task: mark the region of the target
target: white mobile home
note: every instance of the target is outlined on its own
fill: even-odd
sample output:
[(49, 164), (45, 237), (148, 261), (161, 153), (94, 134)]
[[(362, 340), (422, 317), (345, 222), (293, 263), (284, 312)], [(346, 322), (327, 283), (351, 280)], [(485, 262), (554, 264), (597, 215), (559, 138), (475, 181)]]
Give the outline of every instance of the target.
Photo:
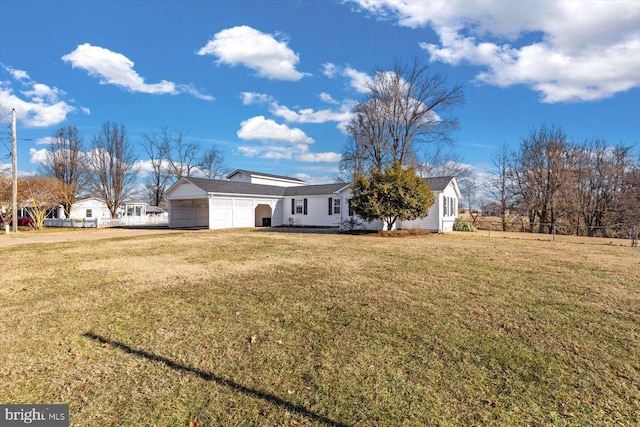
[[(266, 226), (300, 226), (341, 228), (344, 222), (354, 217), (348, 206), (352, 194), (349, 184), (343, 183), (308, 185), (294, 178), (241, 170), (237, 170), (228, 176), (228, 180), (215, 180), (186, 177), (182, 178), (168, 190), (166, 195), (169, 207), (169, 226), (174, 228), (191, 227), (205, 227), (211, 229)], [(436, 231), (450, 231), (457, 213), (458, 200), (461, 195), (454, 177), (425, 179), (432, 189), (436, 200), (427, 217), (416, 221), (398, 222), (398, 228), (420, 227)], [(372, 223), (363, 223), (362, 228), (382, 229), (382, 222), (377, 221)]]

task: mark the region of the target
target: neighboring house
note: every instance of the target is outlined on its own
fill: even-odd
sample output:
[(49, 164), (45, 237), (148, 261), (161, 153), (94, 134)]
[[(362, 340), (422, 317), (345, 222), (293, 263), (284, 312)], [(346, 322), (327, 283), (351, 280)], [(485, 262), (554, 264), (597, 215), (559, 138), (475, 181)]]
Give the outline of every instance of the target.
[[(352, 193), (349, 184), (343, 183), (309, 185), (298, 179), (282, 176), (242, 170), (236, 170), (223, 180), (183, 177), (166, 192), (169, 215), (169, 227), (175, 228), (190, 227), (205, 227), (212, 229), (285, 225), (342, 228), (344, 222), (355, 217), (348, 207)], [(456, 216), (460, 193), (455, 177), (425, 178), (434, 193), (435, 201), (426, 218), (413, 221), (398, 222), (397, 228), (420, 227), (436, 231), (451, 231)], [(382, 229), (382, 221), (367, 223), (360, 221), (365, 229)]]
[[(111, 218), (111, 214), (105, 202), (100, 199), (91, 197), (76, 201), (72, 206), (70, 213), (70, 218), (76, 221), (79, 221), (89, 219), (93, 220), (98, 219), (105, 219)], [(62, 215), (57, 218), (64, 218), (64, 211)]]
[[(481, 211), (483, 216), (501, 216), (503, 211), (502, 206), (500, 203), (496, 202), (492, 202), (483, 206)], [(510, 214), (510, 209), (507, 209), (504, 211), (507, 216)]]

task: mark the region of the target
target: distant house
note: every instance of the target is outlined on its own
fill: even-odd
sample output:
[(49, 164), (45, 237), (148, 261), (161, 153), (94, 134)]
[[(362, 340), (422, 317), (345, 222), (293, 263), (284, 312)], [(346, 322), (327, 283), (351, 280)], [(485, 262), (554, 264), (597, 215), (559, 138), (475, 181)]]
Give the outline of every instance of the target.
[[(243, 170), (236, 170), (223, 180), (183, 177), (166, 192), (169, 215), (169, 228), (202, 227), (212, 229), (287, 225), (294, 226), (329, 227), (342, 228), (345, 221), (355, 217), (348, 207), (352, 193), (349, 183), (310, 185), (299, 179), (283, 176)], [(435, 202), (426, 217), (413, 221), (399, 221), (397, 228), (420, 227), (436, 231), (451, 231), (456, 217), (460, 193), (455, 177), (425, 178), (435, 195)], [(382, 229), (382, 221), (362, 222), (362, 229)]]
[(49, 217), (45, 221), (45, 226), (52, 227), (99, 227), (129, 225), (146, 224), (150, 223), (159, 224), (167, 222), (167, 213), (163, 210), (157, 207), (153, 207), (144, 201), (136, 200), (127, 200), (117, 210), (117, 218), (112, 219), (110, 211), (104, 201), (98, 198), (92, 197), (88, 197), (76, 201), (72, 206), (69, 217), (70, 218), (66, 218), (63, 208), (59, 206), (53, 209)]
[[(482, 207), (481, 212), (483, 216), (501, 216), (503, 212), (502, 205), (500, 203), (496, 202), (492, 202), (487, 204)], [(504, 212), (507, 215), (511, 214), (510, 213), (510, 209), (506, 209)]]
[[(103, 200), (92, 197), (77, 200), (72, 206), (70, 213), (70, 218), (77, 221), (89, 219), (96, 219), (111, 218), (111, 214), (106, 204)], [(64, 218), (64, 214), (60, 217)]]

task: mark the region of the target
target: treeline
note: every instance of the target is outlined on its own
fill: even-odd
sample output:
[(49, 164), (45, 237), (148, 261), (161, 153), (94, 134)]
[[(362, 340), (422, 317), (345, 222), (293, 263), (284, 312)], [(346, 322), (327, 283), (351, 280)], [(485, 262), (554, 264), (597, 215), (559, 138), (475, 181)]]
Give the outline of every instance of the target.
[[(27, 211), (30, 217), (34, 219), (36, 227), (40, 228), (45, 217), (52, 206), (61, 205), (68, 217), (75, 200), (87, 197), (95, 197), (104, 201), (114, 219), (123, 202), (134, 195), (144, 199), (152, 206), (160, 206), (164, 200), (165, 191), (180, 178), (186, 176), (200, 176), (210, 178), (219, 178), (228, 172), (222, 154), (214, 145), (205, 151), (197, 142), (187, 142), (184, 134), (163, 126), (158, 133), (144, 134), (139, 142), (131, 140), (124, 125), (106, 121), (97, 134), (93, 136), (90, 144), (86, 145), (83, 137), (75, 126), (62, 127), (53, 135), (37, 175), (18, 179), (18, 205)], [(6, 174), (0, 176), (0, 206), (5, 208), (7, 216), (11, 216), (12, 185), (11, 178)], [(147, 154), (148, 160), (140, 161), (138, 154), (141, 150)]]
[(505, 144), (493, 156), (493, 178), (490, 185), (491, 195), (500, 204), (503, 229), (507, 227), (508, 217), (507, 212), (514, 211), (528, 218), (529, 232), (550, 233), (560, 226), (565, 230), (575, 229), (575, 234), (600, 235), (604, 229), (640, 225), (640, 161), (632, 155), (632, 146), (618, 144), (614, 146), (603, 139), (596, 138), (581, 142), (573, 142), (560, 127), (541, 127), (530, 131), (528, 137), (524, 138), (516, 151), (510, 151)]

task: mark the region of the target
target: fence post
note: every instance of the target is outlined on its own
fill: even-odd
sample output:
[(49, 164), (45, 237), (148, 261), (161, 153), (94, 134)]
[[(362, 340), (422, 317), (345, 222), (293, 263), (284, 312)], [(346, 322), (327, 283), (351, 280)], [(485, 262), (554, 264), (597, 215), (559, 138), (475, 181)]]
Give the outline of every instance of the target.
[(553, 224), (552, 225), (552, 229), (553, 241), (557, 240), (556, 239), (556, 227), (555, 223)]
[(632, 228), (632, 247), (637, 247), (638, 245), (638, 228), (635, 224)]
[(490, 220), (489, 223), (489, 228), (488, 237), (490, 237), (491, 231), (492, 222)]

